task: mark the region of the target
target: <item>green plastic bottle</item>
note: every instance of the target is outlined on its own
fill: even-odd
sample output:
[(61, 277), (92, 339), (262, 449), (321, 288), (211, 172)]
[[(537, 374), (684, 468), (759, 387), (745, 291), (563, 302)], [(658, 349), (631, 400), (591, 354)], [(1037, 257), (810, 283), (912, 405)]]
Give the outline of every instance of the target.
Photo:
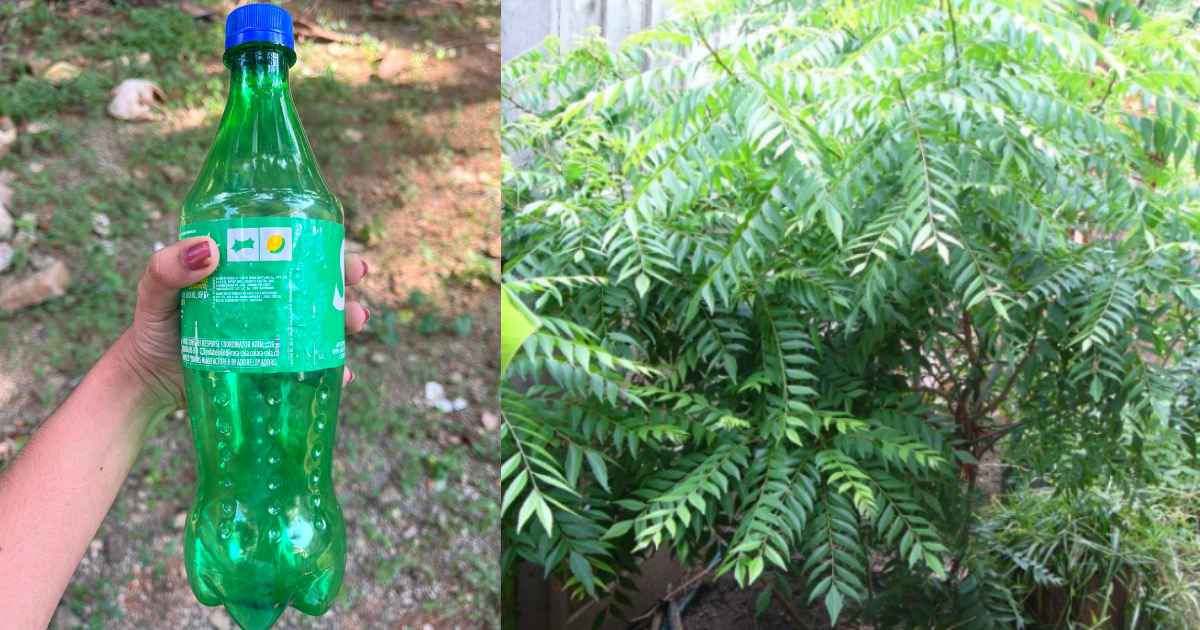
[(209, 234), (219, 246), (221, 261), (213, 276), (181, 293), (181, 345), (185, 386), (197, 457), (197, 492), (185, 528), (185, 563), (193, 593), (205, 605), (223, 605), (246, 630), (268, 629), (289, 605), (311, 616), (325, 613), (340, 588), (344, 569), (344, 523), (330, 477), (344, 360), (343, 212), (320, 174), (291, 99), (287, 71), (295, 61), (291, 19), (286, 11), (268, 4), (240, 6), (227, 17), (225, 62), (231, 78), (227, 104), (211, 151), (182, 208), (180, 238)]

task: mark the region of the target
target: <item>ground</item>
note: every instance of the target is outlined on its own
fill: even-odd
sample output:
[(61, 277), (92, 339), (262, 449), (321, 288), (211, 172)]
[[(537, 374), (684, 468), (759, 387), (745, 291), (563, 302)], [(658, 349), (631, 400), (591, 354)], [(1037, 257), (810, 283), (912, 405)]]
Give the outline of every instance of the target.
[[(289, 609), (277, 628), (487, 628), (497, 626), (499, 552), (495, 417), (498, 332), (499, 0), (317, 1), (283, 3), (323, 38), (302, 36), (292, 74), (294, 98), (324, 175), (346, 208), (348, 232), (370, 261), (371, 273), (358, 296), (373, 312), (367, 331), (352, 341), (351, 363), (359, 377), (345, 394), (336, 455), (335, 484), (347, 519), (347, 578), (330, 614), (313, 619)], [(224, 100), (221, 23), (232, 3), (86, 0), (61, 4), (28, 0), (0, 6), (0, 115), (14, 118), (21, 135), (0, 163), (15, 194), (9, 206), (19, 230), (13, 267), (0, 275), (0, 289), (57, 257), (68, 265), (73, 278), (66, 296), (0, 318), (0, 470), (129, 321), (137, 276), (156, 243), (169, 243), (178, 232), (177, 211), (212, 139)], [(199, 605), (189, 591), (182, 565), (182, 519), (195, 487), (193, 448), (186, 418), (180, 411), (159, 422), (64, 597), (53, 628), (229, 628), (225, 613)], [(130, 124), (105, 115), (109, 89), (125, 78), (146, 78), (161, 85), (168, 99), (155, 121)], [(443, 384), (449, 396), (466, 398), (466, 410), (444, 414), (426, 404), (423, 387), (432, 380)], [(79, 74), (57, 84), (46, 76), (56, 62), (70, 62)], [(105, 238), (93, 229), (97, 212), (109, 218), (112, 232)]]

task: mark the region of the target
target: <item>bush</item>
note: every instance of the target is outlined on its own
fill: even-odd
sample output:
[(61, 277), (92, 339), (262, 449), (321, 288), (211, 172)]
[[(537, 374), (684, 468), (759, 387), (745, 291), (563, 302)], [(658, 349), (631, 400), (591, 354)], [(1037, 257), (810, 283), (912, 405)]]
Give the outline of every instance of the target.
[[(1021, 615), (1017, 601), (970, 546), (978, 459), (1001, 441), (1063, 491), (1083, 490), (1105, 479), (1132, 481), (1157, 476), (1163, 466), (1143, 448), (1147, 436), (1174, 436), (1181, 397), (1168, 373), (1180, 350), (1195, 346), (1200, 293), (1194, 183), (1198, 164), (1196, 35), (1189, 14), (1145, 13), (1126, 3), (952, 2), (823, 3), (726, 1), (639, 36), (614, 53), (599, 40), (565, 52), (554, 41), (505, 67), (502, 87), (512, 115), (504, 127), (503, 229), (506, 285), (542, 325), (511, 365), (516, 385), (503, 390), (503, 540), (506, 566), (521, 557), (560, 575), (581, 595), (612, 591), (649, 551), (665, 546), (686, 563), (712, 561), (747, 585), (770, 570), (804, 575), (807, 601), (822, 601), (834, 621), (873, 588), (882, 603), (931, 587), (971, 598), (973, 627), (1007, 627)], [(868, 558), (890, 559), (876, 589)]]

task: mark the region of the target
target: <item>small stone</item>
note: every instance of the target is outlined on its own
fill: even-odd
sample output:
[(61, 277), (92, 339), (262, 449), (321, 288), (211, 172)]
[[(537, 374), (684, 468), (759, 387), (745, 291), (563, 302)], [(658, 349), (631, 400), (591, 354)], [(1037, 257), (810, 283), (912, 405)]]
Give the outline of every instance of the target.
[(173, 418), (178, 421), (184, 420), (186, 414), (185, 410), (181, 409), (177, 409), (173, 414)]
[(80, 75), (81, 69), (77, 66), (69, 62), (63, 61), (59, 61), (49, 66), (42, 76), (53, 85), (60, 85), (75, 79)]
[(451, 382), (455, 384), (461, 384), (465, 379), (464, 375), (460, 372), (453, 372), (450, 376)]
[(18, 133), (17, 129), (11, 118), (6, 115), (0, 118), (0, 157), (4, 156), (9, 152), (10, 148), (16, 141)]
[(486, 410), (482, 412), (480, 420), (484, 428), (489, 431), (493, 431), (498, 429), (500, 425), (500, 420), (498, 414)]
[(449, 413), (453, 411), (453, 404), (448, 399), (443, 398), (432, 401), (435, 408), (444, 413)]
[(176, 530), (183, 530), (186, 525), (188, 514), (186, 511), (181, 511), (174, 517), (173, 521), (173, 525)]
[(107, 256), (114, 256), (116, 252), (116, 247), (114, 241), (107, 239), (102, 239), (97, 242), (97, 248)]
[(169, 181), (176, 183), (182, 182), (186, 179), (187, 175), (183, 168), (177, 165), (171, 164), (165, 164), (160, 167), (163, 173)]
[(379, 502), (386, 505), (389, 504), (399, 503), (403, 498), (399, 491), (395, 487), (388, 485), (379, 495)]
[(149, 220), (157, 222), (163, 218), (163, 213), (157, 209), (150, 212), (148, 216)]
[(13, 247), (7, 243), (0, 242), (0, 273), (2, 273), (8, 269), (11, 264), (15, 254)]
[(160, 241), (156, 241), (153, 245), (153, 251), (156, 252), (161, 250), (165, 248), (165, 244), (164, 243)]
[(93, 213), (91, 218), (93, 232), (100, 237), (108, 237), (111, 233), (111, 221), (109, 217), (102, 213)]
[(412, 525), (404, 531), (402, 537), (406, 540), (410, 540), (416, 538), (419, 533), (419, 529), (416, 525)]
[(104, 543), (102, 539), (97, 538), (92, 540), (89, 544), (89, 553), (93, 559), (99, 556), (103, 551), (104, 547)]
[(212, 627), (218, 630), (231, 630), (232, 626), (232, 620), (223, 608), (216, 608), (209, 614), (208, 619), (209, 622)]
[(136, 58), (136, 63), (143, 65), (149, 64), (151, 61), (151, 54), (148, 52), (141, 52)]
[(445, 389), (440, 383), (433, 381), (425, 383), (425, 397), (428, 402), (432, 403), (436, 401), (445, 399)]
[(7, 209), (4, 202), (0, 200), (0, 240), (7, 240), (13, 235), (14, 225), (14, 221), (12, 215)]
[(387, 357), (384, 353), (376, 351), (372, 353), (369, 358), (370, 362), (375, 365), (382, 365), (387, 362)]
[(11, 439), (6, 439), (0, 442), (0, 461), (5, 461), (16, 452), (16, 443)]
[(41, 270), (46, 269), (56, 263), (57, 259), (50, 255), (44, 254), (40, 252), (34, 252), (30, 254), (30, 262), (35, 270)]
[(463, 398), (455, 398), (451, 403), (453, 411), (460, 411), (466, 409), (468, 405), (467, 401)]
[(348, 128), (344, 130), (343, 135), (347, 140), (353, 143), (359, 143), (364, 139), (364, 135), (362, 131), (354, 128)]
[(42, 303), (65, 294), (70, 284), (70, 272), (64, 263), (57, 261), (52, 266), (34, 273), (13, 284), (0, 293), (0, 311), (11, 312)]
[(8, 184), (6, 180), (0, 178), (0, 206), (7, 206), (12, 204), (14, 195), (14, 191)]
[(49, 124), (43, 121), (32, 121), (24, 125), (24, 133), (31, 135), (37, 135), (48, 131), (52, 128)]
[(27, 168), (31, 174), (38, 174), (42, 172), (45, 168), (43, 164), (39, 162), (33, 161), (28, 164)]
[(142, 180), (146, 179), (148, 175), (144, 169), (140, 168), (133, 168), (131, 172), (135, 179)]
[(433, 625), (427, 623), (422, 626), (422, 630), (435, 630)]

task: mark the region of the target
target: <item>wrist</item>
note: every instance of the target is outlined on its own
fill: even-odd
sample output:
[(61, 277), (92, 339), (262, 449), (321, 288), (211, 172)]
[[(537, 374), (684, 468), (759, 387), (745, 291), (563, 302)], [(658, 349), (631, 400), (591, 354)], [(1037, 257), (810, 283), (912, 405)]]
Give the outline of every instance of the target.
[(110, 360), (123, 381), (135, 396), (137, 405), (151, 415), (168, 412), (176, 408), (181, 401), (179, 388), (168, 381), (138, 347), (132, 329), (127, 329), (113, 345), (102, 360)]

